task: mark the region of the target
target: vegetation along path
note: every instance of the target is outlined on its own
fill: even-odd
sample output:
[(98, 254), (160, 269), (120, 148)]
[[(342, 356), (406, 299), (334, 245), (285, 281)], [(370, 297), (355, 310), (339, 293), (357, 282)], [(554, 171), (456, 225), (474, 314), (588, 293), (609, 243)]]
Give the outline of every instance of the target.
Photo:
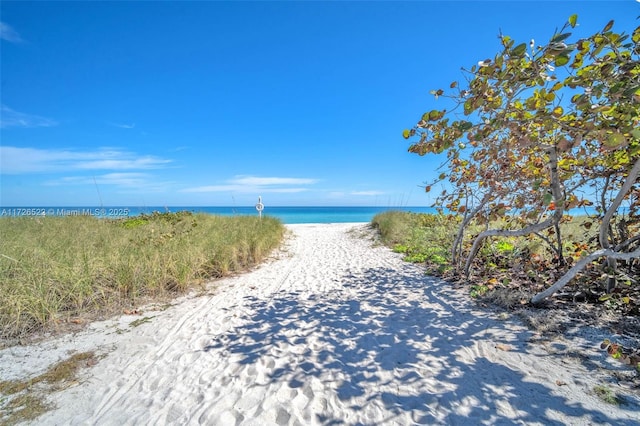
[[(82, 371), (78, 381), (49, 396), (56, 407), (36, 420), (38, 424), (412, 424), (637, 424), (640, 397), (609, 382), (611, 369), (622, 368), (598, 348), (603, 336), (595, 329), (586, 329), (547, 341), (509, 315), (479, 309), (462, 290), (424, 274), (424, 269), (402, 261), (400, 255), (377, 243), (368, 224), (288, 225), (291, 234), (279, 255), (252, 272), (216, 281), (205, 294), (187, 296), (167, 309), (144, 308), (141, 315), (130, 315), (90, 325), (85, 331), (28, 346), (14, 346), (0, 351), (3, 378), (14, 379), (37, 375), (53, 363), (69, 356), (69, 351), (95, 351), (98, 363)], [(612, 388), (617, 404), (604, 402), (599, 396)]]

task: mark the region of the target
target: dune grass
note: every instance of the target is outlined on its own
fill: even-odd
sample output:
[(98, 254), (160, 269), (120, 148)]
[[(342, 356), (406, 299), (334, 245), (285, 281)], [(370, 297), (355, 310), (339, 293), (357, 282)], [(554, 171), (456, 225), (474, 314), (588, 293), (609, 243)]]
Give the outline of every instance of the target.
[(244, 270), (260, 262), (281, 243), (285, 229), (279, 220), (269, 217), (258, 218), (249, 216), (225, 217), (186, 212), (158, 213), (115, 220), (109, 220), (83, 216), (57, 217), (13, 217), (0, 220), (0, 300), (0, 338), (15, 338), (65, 322), (75, 317), (107, 315), (150, 298), (165, 298), (202, 285), (209, 280)]
[(450, 253), (459, 221), (457, 217), (451, 215), (437, 214), (419, 214), (400, 211), (388, 211), (374, 216), (372, 224), (379, 232), (383, 243), (399, 253), (404, 253), (406, 261), (416, 263), (426, 263), (432, 273), (443, 273), (449, 266)]

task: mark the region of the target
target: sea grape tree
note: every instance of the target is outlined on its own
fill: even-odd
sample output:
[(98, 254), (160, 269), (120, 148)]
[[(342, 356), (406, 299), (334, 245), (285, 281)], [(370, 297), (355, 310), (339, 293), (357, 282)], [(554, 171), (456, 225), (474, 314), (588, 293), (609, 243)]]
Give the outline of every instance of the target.
[[(585, 206), (595, 206), (599, 249), (581, 259), (550, 289), (532, 299), (536, 303), (568, 282), (588, 264), (599, 258), (605, 258), (609, 278), (606, 290), (611, 291), (615, 285), (615, 271), (619, 258), (631, 263), (640, 256), (640, 200), (638, 179), (640, 166), (640, 26), (629, 34), (613, 31), (614, 21), (607, 23), (602, 30), (588, 37), (572, 41), (572, 30), (577, 24), (577, 15), (572, 15), (564, 26), (544, 45), (538, 45), (533, 41), (518, 44), (507, 35), (500, 35), (501, 49), (493, 58), (484, 59), (463, 72), (464, 82), (452, 82), (447, 91), (440, 89), (432, 91), (433, 96), (448, 98), (453, 108), (426, 112), (414, 127), (403, 132), (404, 138), (414, 140), (408, 150), (419, 155), (440, 154), (446, 157), (440, 177), (426, 186), (428, 192), (439, 180), (448, 182), (435, 203), (464, 216), (452, 249), (452, 261), (459, 273), (469, 276), (478, 252), (487, 238), (537, 236), (548, 244), (558, 265), (568, 267), (573, 259), (566, 259), (560, 226), (567, 210)], [(465, 245), (470, 224), (484, 224), (486, 229), (476, 235)]]

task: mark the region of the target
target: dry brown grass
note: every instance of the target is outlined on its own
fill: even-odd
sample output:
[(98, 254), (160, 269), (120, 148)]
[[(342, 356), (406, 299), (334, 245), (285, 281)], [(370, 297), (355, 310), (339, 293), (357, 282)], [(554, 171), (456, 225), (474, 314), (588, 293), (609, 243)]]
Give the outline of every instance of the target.
[(76, 353), (69, 358), (54, 365), (46, 372), (35, 377), (23, 380), (0, 381), (0, 424), (10, 425), (25, 421), (34, 420), (52, 407), (46, 401), (46, 395), (73, 385), (77, 383), (77, 374), (80, 369), (95, 365), (98, 361), (96, 354), (92, 352)]

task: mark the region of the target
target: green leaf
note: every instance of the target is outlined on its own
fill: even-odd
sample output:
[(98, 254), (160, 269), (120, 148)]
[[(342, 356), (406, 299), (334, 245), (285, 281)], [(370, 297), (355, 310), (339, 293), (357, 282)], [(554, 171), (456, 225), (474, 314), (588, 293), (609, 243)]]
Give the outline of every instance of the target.
[(549, 205), (551, 202), (553, 198), (552, 194), (550, 193), (546, 193), (543, 199), (543, 203), (546, 205)]
[(462, 121), (459, 126), (459, 129), (464, 132), (472, 128), (473, 126), (473, 124), (471, 122), (467, 121)]
[(572, 96), (571, 101), (572, 102), (576, 104), (581, 103), (586, 97), (586, 95), (582, 94), (576, 94)]
[(555, 66), (557, 67), (566, 65), (569, 61), (570, 60), (569, 56), (565, 54), (561, 54), (555, 58)]
[(640, 98), (640, 86), (635, 86), (628, 89), (623, 92), (624, 96), (629, 97), (635, 96), (639, 96)]
[(640, 139), (640, 129), (634, 129), (630, 132), (633, 137), (637, 139)]
[(406, 130), (403, 130), (403, 136), (406, 140), (407, 139), (410, 137), (410, 131), (408, 129), (404, 129)]
[(464, 103), (464, 114), (467, 115), (471, 114), (471, 113), (473, 110), (473, 103), (470, 98)]
[(553, 35), (555, 36), (551, 39), (551, 43), (557, 43), (562, 41), (565, 40), (570, 37), (572, 33), (563, 33), (565, 34), (561, 34)]
[(613, 26), (614, 24), (614, 20), (610, 20), (607, 24), (602, 31), (602, 32), (606, 32), (610, 30)]
[(439, 111), (435, 110), (431, 110), (429, 114), (429, 120), (435, 121), (436, 120), (440, 117), (440, 115)]
[(606, 294), (601, 296), (600, 296), (598, 300), (602, 302), (606, 301), (610, 299), (611, 299), (612, 295), (610, 294)]
[(577, 23), (577, 14), (574, 14), (570, 16), (568, 21), (572, 28), (576, 28), (575, 27)]
[(608, 136), (608, 138), (604, 141), (604, 145), (609, 148), (612, 149), (616, 148), (624, 144), (626, 141), (625, 137), (622, 134), (618, 133), (613, 133)]
[(526, 49), (526, 43), (522, 43), (514, 48), (511, 52), (511, 55), (518, 57), (522, 56), (525, 53)]
[(436, 121), (440, 119), (444, 116), (444, 111), (433, 110), (431, 111), (423, 114), (422, 119), (422, 120), (427, 121)]

